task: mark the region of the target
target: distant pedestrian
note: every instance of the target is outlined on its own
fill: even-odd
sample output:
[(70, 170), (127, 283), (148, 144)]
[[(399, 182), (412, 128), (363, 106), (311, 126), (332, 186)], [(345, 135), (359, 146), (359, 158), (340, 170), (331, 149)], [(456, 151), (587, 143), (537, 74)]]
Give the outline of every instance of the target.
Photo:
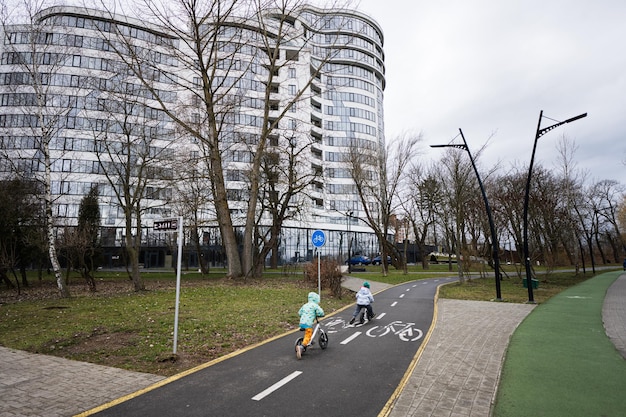
[(626, 270), (626, 259), (624, 259), (623, 264), (623, 268), (625, 272)]
[[(350, 319), (350, 324), (354, 323), (357, 315), (358, 315), (361, 309), (365, 307), (367, 310), (367, 314), (368, 320), (373, 319), (375, 315), (372, 308), (371, 304), (374, 302), (374, 298), (370, 290), (370, 285), (366, 280), (363, 284), (359, 291), (356, 294), (356, 307), (351, 320)], [(360, 322), (363, 324), (363, 321)]]

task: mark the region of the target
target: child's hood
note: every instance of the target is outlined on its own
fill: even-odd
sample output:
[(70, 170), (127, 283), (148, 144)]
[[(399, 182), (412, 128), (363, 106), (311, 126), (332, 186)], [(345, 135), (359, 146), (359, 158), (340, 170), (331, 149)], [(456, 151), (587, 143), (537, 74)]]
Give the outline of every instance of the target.
[(315, 292), (310, 292), (308, 295), (308, 301), (317, 304), (319, 304), (320, 300), (320, 296)]
[(362, 295), (368, 295), (366, 294), (370, 293), (370, 290), (369, 289), (365, 287), (361, 287), (358, 293)]

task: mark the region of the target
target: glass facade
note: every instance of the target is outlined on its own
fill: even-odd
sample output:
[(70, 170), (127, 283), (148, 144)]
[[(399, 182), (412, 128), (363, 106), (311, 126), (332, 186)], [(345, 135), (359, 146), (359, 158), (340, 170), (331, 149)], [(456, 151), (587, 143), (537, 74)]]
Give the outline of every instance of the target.
[[(202, 147), (195, 138), (181, 132), (173, 117), (199, 127), (206, 122), (201, 94), (189, 93), (202, 88), (202, 72), (185, 64), (180, 55), (191, 54), (186, 44), (169, 32), (123, 16), (113, 16), (98, 10), (59, 6), (43, 10), (36, 25), (6, 27), (0, 51), (0, 171), (4, 176), (17, 172), (35, 178), (45, 170), (45, 155), (49, 156), (55, 212), (59, 226), (75, 224), (81, 198), (96, 184), (99, 189), (103, 225), (111, 229), (105, 235), (112, 246), (120, 245), (124, 218), (119, 202), (122, 183), (142, 192), (146, 245), (165, 246), (167, 238), (149, 228), (152, 221), (172, 215), (181, 188), (172, 181), (180, 176), (174, 163), (184, 154), (191, 162), (203, 159)], [(329, 232), (328, 246), (322, 249), (336, 256), (347, 256), (347, 236), (352, 234), (352, 250), (369, 255), (378, 252), (378, 246), (365, 224), (358, 220), (363, 209), (346, 164), (351, 148), (377, 153), (384, 147), (383, 96), (385, 85), (382, 29), (369, 17), (354, 11), (305, 8), (293, 14), (291, 40), (280, 48), (281, 68), (270, 69), (260, 27), (235, 25), (222, 27), (219, 59), (212, 61), (215, 71), (212, 81), (215, 91), (228, 90), (222, 97), (238, 98), (223, 115), (219, 132), (228, 201), (237, 226), (237, 212), (243, 214), (248, 199), (247, 174), (265, 123), (270, 123), (269, 149), (275, 148), (276, 162), (285, 156), (280, 150), (295, 142), (307, 142), (306, 155), (300, 155), (297, 170), (317, 176), (295, 200), (304, 208), (285, 222), (279, 250), (282, 262), (311, 258), (310, 232), (318, 228)], [(210, 220), (216, 218), (210, 203), (196, 211), (206, 220), (204, 236), (213, 236), (207, 246), (216, 247), (221, 243)], [(144, 82), (137, 82), (127, 63), (140, 55), (142, 60), (141, 72)], [(206, 166), (200, 162), (187, 165), (187, 177), (201, 175)], [(266, 89), (270, 88), (269, 121), (264, 115)], [(260, 212), (260, 223), (272, 221), (265, 213)], [(375, 178), (377, 166), (366, 167)], [(179, 109), (179, 113), (169, 114), (164, 109)], [(270, 10), (265, 18), (272, 21)], [(269, 86), (262, 81), (272, 79)]]

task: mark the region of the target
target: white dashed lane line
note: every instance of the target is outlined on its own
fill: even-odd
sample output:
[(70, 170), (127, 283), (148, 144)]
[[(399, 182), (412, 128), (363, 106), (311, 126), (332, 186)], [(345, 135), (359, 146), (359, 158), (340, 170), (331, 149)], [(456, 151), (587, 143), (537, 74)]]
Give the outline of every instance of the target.
[(350, 342), (356, 338), (360, 335), (361, 335), (361, 332), (355, 332), (355, 333), (341, 342), (339, 343), (342, 345), (348, 344)]
[(251, 398), (252, 400), (259, 401), (280, 388), (285, 385), (292, 380), (302, 374), (302, 371), (296, 371), (274, 384), (260, 393)]

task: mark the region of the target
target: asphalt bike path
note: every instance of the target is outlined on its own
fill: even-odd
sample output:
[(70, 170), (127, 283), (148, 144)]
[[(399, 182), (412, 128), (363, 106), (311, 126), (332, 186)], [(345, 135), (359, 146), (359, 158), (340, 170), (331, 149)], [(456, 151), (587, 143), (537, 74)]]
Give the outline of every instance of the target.
[(419, 349), (433, 321), (434, 299), (438, 286), (456, 280), (455, 276), (415, 281), (395, 286), (375, 294), (375, 319), (363, 325), (349, 325), (354, 305), (326, 318), (321, 322), (329, 337), (328, 349), (323, 350), (316, 344), (306, 350), (299, 361), (295, 354), (295, 340), (304, 333), (295, 332), (276, 338), (223, 360), (219, 359), (189, 372), (170, 378), (138, 392), (85, 412), (80, 416), (137, 416), (156, 415), (179, 416), (273, 416), (315, 414), (327, 416), (377, 416), (393, 395)]

